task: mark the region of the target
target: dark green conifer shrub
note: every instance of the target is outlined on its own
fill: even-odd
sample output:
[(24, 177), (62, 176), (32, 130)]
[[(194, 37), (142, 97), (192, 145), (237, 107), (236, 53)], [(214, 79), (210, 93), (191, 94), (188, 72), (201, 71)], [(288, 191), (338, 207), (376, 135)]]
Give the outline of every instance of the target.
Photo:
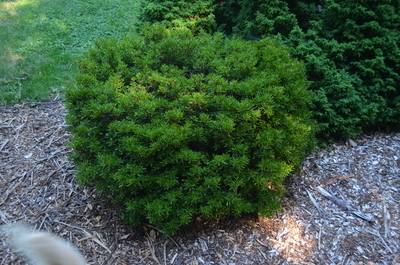
[(314, 1), (308, 0), (298, 1), (276, 0), (229, 0), (227, 4), (216, 9), (216, 20), (226, 33), (235, 33), (247, 37), (278, 36), (290, 48), (293, 56), (306, 62), (308, 75), (314, 95), (312, 111), (320, 126), (319, 138), (327, 140), (352, 137), (368, 130), (390, 129), (394, 130), (400, 128), (400, 1), (389, 0), (381, 1), (327, 0)]
[(366, 130), (400, 129), (400, 5), (400, 1), (359, 1), (336, 0), (332, 1), (321, 1), (319, 19), (312, 23), (309, 29), (303, 28), (304, 34), (294, 31), (287, 43), (293, 47), (293, 55), (304, 60), (308, 66), (308, 74), (313, 83), (312, 88), (315, 92), (314, 107), (315, 116), (324, 127), (322, 132), (329, 137), (352, 137)]
[(228, 34), (237, 34), (249, 39), (259, 39), (263, 35), (275, 35), (279, 34), (288, 35), (293, 28), (297, 25), (297, 20), (295, 15), (290, 11), (286, 1), (278, 0), (263, 0), (259, 1), (239, 0), (231, 0), (227, 1), (223, 1), (224, 5), (217, 5), (215, 13), (218, 29)]
[(245, 41), (238, 38), (228, 39), (219, 34), (213, 35), (201, 34), (195, 37), (190, 30), (167, 28), (157, 25), (145, 29), (142, 37), (105, 40), (97, 43), (81, 61), (77, 87), (69, 87), (66, 93), (69, 129), (72, 133), (73, 159), (77, 167), (77, 178), (81, 183), (93, 185), (98, 189), (112, 195), (116, 202), (125, 205), (124, 220), (135, 225), (147, 220), (167, 233), (173, 233), (181, 226), (189, 223), (194, 216), (216, 218), (254, 212), (268, 217), (279, 209), (279, 198), (284, 190), (282, 183), (287, 175), (301, 162), (305, 154), (313, 146), (313, 132), (308, 105), (311, 98), (303, 64), (291, 58), (287, 50), (271, 39), (263, 39), (259, 41)]

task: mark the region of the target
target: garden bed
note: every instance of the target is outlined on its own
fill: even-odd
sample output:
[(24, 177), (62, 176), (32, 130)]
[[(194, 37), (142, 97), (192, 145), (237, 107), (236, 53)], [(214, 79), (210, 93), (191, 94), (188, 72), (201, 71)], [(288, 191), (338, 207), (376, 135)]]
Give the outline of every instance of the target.
[[(118, 218), (117, 207), (107, 198), (87, 187), (79, 187), (74, 180), (74, 166), (66, 159), (70, 149), (67, 145), (69, 137), (64, 119), (66, 112), (61, 100), (32, 104), (21, 104), (0, 107), (0, 225), (17, 222), (28, 224), (37, 229), (48, 230), (74, 243), (87, 259), (89, 264), (312, 264), (400, 264), (400, 151), (400, 133), (366, 135), (316, 151), (303, 164), (302, 172), (291, 176), (287, 182), (288, 193), (283, 199), (284, 210), (271, 219), (263, 219), (250, 216), (239, 219), (222, 220), (218, 222), (208, 222), (199, 218), (172, 238), (159, 233), (157, 228), (147, 225), (135, 230), (123, 224)], [(3, 264), (24, 264), (26, 263), (2, 242), (0, 249)], [(340, 201), (335, 201), (320, 194), (322, 188)]]

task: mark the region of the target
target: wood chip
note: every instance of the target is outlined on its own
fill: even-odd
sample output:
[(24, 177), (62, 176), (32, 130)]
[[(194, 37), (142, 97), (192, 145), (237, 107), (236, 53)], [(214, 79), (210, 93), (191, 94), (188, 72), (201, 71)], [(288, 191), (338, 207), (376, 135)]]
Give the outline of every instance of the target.
[(349, 211), (353, 214), (367, 221), (374, 221), (374, 217), (370, 215), (364, 214), (360, 212), (355, 210), (346, 202), (337, 198), (337, 197), (331, 194), (324, 189), (320, 186), (319, 186), (314, 189), (318, 191), (322, 194), (322, 195), (329, 199), (337, 205), (343, 210), (345, 211)]
[[(315, 150), (302, 165), (302, 171), (287, 178), (287, 196), (282, 198), (283, 210), (271, 218), (259, 218), (255, 220), (254, 216), (239, 218), (227, 218), (216, 221), (210, 221), (200, 217), (175, 236), (164, 236), (159, 232), (159, 228), (148, 226), (146, 232), (143, 228), (131, 229), (119, 219), (119, 206), (114, 205), (107, 196), (96, 192), (91, 187), (79, 187), (74, 180), (75, 168), (67, 158), (70, 149), (68, 145), (69, 137), (65, 124), (65, 111), (61, 101), (51, 101), (45, 104), (20, 104), (0, 107), (0, 226), (7, 223), (24, 222), (36, 229), (51, 232), (72, 242), (85, 257), (89, 264), (169, 264), (173, 265), (210, 264), (238, 265), (243, 264), (382, 264), (398, 265), (399, 261), (398, 248), (400, 240), (400, 158), (400, 133), (364, 135), (341, 143), (335, 143), (323, 149)], [(23, 265), (27, 263), (7, 246), (5, 238), (0, 236), (0, 251), (3, 264)], [(310, 187), (323, 187), (334, 200), (328, 199)], [(374, 222), (364, 222), (373, 218)]]

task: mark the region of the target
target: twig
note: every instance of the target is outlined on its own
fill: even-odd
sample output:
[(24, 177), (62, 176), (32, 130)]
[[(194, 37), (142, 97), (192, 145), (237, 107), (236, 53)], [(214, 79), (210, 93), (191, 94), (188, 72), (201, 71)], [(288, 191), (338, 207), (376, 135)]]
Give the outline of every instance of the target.
[[(154, 229), (158, 231), (162, 230), (150, 224), (144, 224), (144, 225)], [(178, 243), (168, 235), (165, 235), (170, 239), (171, 239), (172, 242), (178, 247), (179, 247)]]
[(170, 261), (170, 264), (174, 264), (174, 262), (177, 256), (178, 256), (178, 252), (177, 254), (176, 252)]
[(368, 230), (369, 233), (376, 236), (380, 238), (383, 243), (383, 244), (388, 250), (392, 255), (394, 252), (392, 250), (387, 244), (383, 237), (381, 236), (379, 232), (373, 229), (369, 229), (371, 230)]
[(107, 247), (103, 241), (101, 241), (99, 236), (97, 232), (96, 235), (96, 236), (91, 235), (90, 233), (82, 229), (82, 231), (92, 238), (93, 240), (94, 241), (101, 246), (110, 253), (112, 253), (112, 251)]
[(384, 224), (384, 238), (387, 239), (389, 231), (388, 224), (388, 215), (386, 203), (385, 202), (383, 210)]
[(314, 188), (324, 196), (329, 199), (336, 204), (343, 210), (345, 211), (349, 211), (354, 215), (358, 217), (367, 221), (374, 221), (374, 217), (369, 215), (367, 215), (355, 210), (344, 201), (341, 200), (336, 197), (328, 192), (320, 186)]
[[(115, 238), (116, 240), (112, 246), (111, 249), (112, 251), (103, 262), (102, 265), (109, 264), (114, 264), (113, 261), (115, 259), (114, 255), (116, 250), (118, 246), (118, 240), (119, 239)], [(118, 229), (116, 228), (116, 226), (114, 230)], [(114, 235), (115, 233), (117, 231), (114, 231)]]
[(2, 151), (5, 146), (6, 146), (9, 141), (9, 139), (6, 139), (0, 147), (0, 151)]
[(312, 195), (310, 191), (306, 188), (305, 189), (311, 201), (317, 209), (317, 210), (323, 214), (328, 215), (327, 212), (324, 211), (319, 205), (316, 201), (315, 199)]
[(50, 154), (50, 156), (45, 158), (40, 159), (34, 162), (38, 163), (44, 161), (49, 160), (56, 156), (60, 153), (65, 154), (72, 152), (71, 150), (67, 151), (63, 153), (64, 150), (66, 150), (66, 148), (62, 148), (58, 150), (57, 150)]
[(3, 200), (2, 198), (2, 201), (0, 201), (0, 206), (6, 202), (7, 201), (10, 194), (13, 193), (18, 186), (25, 181), (25, 179), (27, 172), (25, 172), (21, 177), (20, 181), (19, 181), (11, 188), (7, 189)]
[(257, 238), (255, 238), (258, 243), (262, 246), (268, 249), (269, 251), (271, 248), (271, 246), (269, 246), (263, 243)]
[(105, 249), (110, 253), (112, 253), (112, 251), (101, 241), (96, 237), (85, 230), (81, 228), (67, 224), (66, 223), (54, 220), (53, 220), (54, 222), (59, 223), (72, 228), (80, 230), (86, 235), (86, 237), (78, 240), (78, 241), (82, 241), (87, 239), (92, 238), (93, 240), (94, 241)]
[(47, 146), (47, 148), (51, 148), (49, 147), (52, 145), (55, 135), (59, 130), (60, 132), (61, 127), (58, 127), (56, 130), (51, 133), (48, 137), (50, 137), (49, 142)]
[(146, 238), (149, 248), (151, 255), (154, 261), (158, 263), (160, 265), (161, 265), (161, 264), (157, 258), (155, 254), (154, 246), (150, 241), (148, 238)]
[(168, 240), (166, 240), (164, 244), (164, 265), (168, 264), (167, 263), (166, 247), (167, 243), (168, 245)]
[(318, 250), (322, 249), (321, 248), (321, 239), (322, 231), (322, 227), (319, 227), (318, 238)]
[(345, 202), (339, 199), (333, 195), (332, 195), (327, 191), (320, 186), (319, 186), (314, 189), (316, 190), (322, 194), (325, 197), (329, 199), (339, 206), (342, 210), (347, 211), (349, 211), (353, 209)]
[(7, 224), (8, 223), (10, 222), (8, 220), (4, 213), (0, 210), (0, 218), (3, 222)]
[(325, 186), (327, 186), (335, 183), (341, 180), (349, 178), (353, 178), (355, 176), (351, 175), (346, 175), (348, 176), (342, 176), (329, 179), (324, 185)]

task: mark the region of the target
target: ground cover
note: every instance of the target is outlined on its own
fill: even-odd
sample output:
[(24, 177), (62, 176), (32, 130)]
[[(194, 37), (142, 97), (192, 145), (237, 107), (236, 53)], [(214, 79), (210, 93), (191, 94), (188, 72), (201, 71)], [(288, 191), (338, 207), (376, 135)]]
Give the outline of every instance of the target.
[(63, 91), (66, 86), (73, 84), (76, 71), (77, 59), (95, 39), (102, 37), (131, 33), (137, 20), (139, 1), (131, 0), (121, 0), (117, 2), (110, 0), (99, 1), (93, 0), (84, 1), (74, 0), (43, 1), (37, 0), (1, 0), (0, 5), (0, 104), (24, 101), (38, 101), (48, 99), (50, 95)]

